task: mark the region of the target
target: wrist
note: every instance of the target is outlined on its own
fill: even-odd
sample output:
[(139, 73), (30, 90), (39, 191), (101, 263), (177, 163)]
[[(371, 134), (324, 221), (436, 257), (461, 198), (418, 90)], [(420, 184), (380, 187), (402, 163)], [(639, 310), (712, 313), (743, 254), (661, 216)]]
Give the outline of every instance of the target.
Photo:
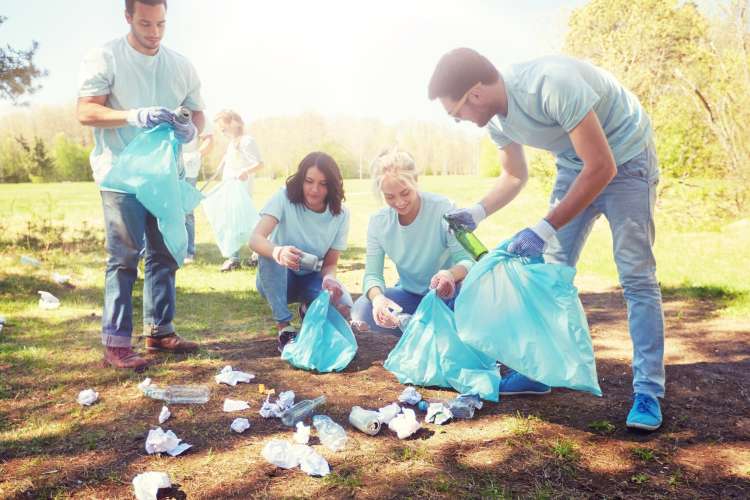
[(477, 203), (467, 208), (471, 214), (476, 224), (477, 224), (486, 218), (487, 215), (484, 207), (481, 203)]
[(280, 254), (282, 250), (282, 246), (275, 246), (272, 251), (272, 256), (274, 260), (278, 263), (280, 260)]
[(128, 110), (126, 118), (127, 123), (132, 126), (142, 128), (143, 126), (141, 119), (140, 121), (140, 116), (141, 108), (137, 108)]
[(546, 243), (555, 236), (556, 230), (547, 220), (543, 218), (537, 224), (530, 228), (537, 235)]

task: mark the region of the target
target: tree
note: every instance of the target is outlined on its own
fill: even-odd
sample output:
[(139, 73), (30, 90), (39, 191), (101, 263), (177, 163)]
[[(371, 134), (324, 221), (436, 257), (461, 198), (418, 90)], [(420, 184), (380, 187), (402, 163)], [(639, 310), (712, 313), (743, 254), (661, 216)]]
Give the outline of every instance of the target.
[(54, 141), (52, 148), (52, 154), (56, 168), (56, 176), (59, 180), (74, 181), (85, 181), (92, 180), (91, 170), (89, 160), (90, 147), (86, 147), (76, 142), (71, 140), (64, 133), (58, 133)]
[[(33, 82), (40, 77), (46, 76), (47, 72), (36, 66), (33, 59), (39, 44), (33, 40), (31, 48), (24, 50), (15, 49), (9, 45), (0, 48), (0, 99), (7, 99), (14, 103), (18, 103), (18, 98), (24, 94), (30, 94), (41, 88)], [(0, 26), (6, 21), (6, 17), (0, 16)]]

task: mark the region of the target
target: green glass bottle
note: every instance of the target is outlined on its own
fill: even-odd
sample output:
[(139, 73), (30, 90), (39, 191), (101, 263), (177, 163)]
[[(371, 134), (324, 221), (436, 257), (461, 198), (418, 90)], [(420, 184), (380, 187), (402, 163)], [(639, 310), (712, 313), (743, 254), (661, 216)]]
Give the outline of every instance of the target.
[(456, 239), (462, 246), (474, 259), (478, 261), (488, 253), (488, 250), (475, 235), (464, 226), (451, 221), (448, 217), (444, 216), (444, 218), (447, 222)]

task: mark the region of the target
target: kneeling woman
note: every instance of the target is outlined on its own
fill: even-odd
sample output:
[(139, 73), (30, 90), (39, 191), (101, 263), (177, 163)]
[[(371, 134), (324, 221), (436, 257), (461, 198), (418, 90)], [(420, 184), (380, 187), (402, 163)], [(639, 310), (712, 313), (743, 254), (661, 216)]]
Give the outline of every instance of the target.
[[(315, 152), (307, 155), (299, 165), (296, 173), (288, 178), (285, 186), (274, 195), (260, 212), (261, 218), (254, 231), (249, 245), (259, 256), (259, 266), (256, 284), (259, 293), (268, 301), (278, 328), (279, 338), (279, 352), (289, 342), (294, 340), (297, 332), (290, 324), (292, 316), (287, 304), (301, 302), (300, 312), (325, 289), (331, 293), (333, 302), (341, 313), (348, 318), (353, 301), (341, 283), (335, 279), (337, 263), (341, 252), (346, 249), (349, 224), (349, 213), (342, 203), (344, 199), (343, 180), (338, 166), (332, 157), (322, 152)], [(322, 267), (316, 269), (309, 265), (309, 257), (303, 258), (303, 252), (313, 255), (322, 262)]]
[[(363, 283), (364, 294), (356, 302), (352, 311), (352, 323), (356, 330), (369, 330), (399, 334), (399, 321), (394, 312), (414, 313), (419, 302), (433, 287), (452, 309), (457, 286), (465, 277), (474, 262), (449, 231), (443, 215), (456, 207), (449, 199), (441, 195), (418, 191), (416, 165), (410, 154), (402, 151), (382, 153), (373, 163), (371, 170), (375, 189), (388, 205), (370, 217), (367, 234), (366, 268)], [(399, 280), (394, 287), (386, 288), (383, 272), (385, 255), (395, 264)]]

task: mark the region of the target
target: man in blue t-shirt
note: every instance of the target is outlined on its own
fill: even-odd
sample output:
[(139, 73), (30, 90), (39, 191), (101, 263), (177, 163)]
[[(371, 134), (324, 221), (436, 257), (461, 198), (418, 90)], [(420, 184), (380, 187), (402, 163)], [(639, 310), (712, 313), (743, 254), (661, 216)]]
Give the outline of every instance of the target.
[[(548, 150), (555, 155), (558, 172), (547, 215), (537, 223), (518, 232), (510, 242), (508, 250), (522, 256), (544, 255), (546, 261), (575, 266), (595, 219), (604, 214), (612, 231), (614, 256), (627, 305), (630, 335), (634, 346), (633, 365), (634, 404), (627, 418), (627, 427), (654, 430), (660, 427), (662, 419), (658, 398), (664, 397), (664, 323), (660, 288), (655, 275), (655, 258), (652, 250), (655, 234), (653, 214), (658, 173), (650, 120), (637, 99), (609, 73), (588, 63), (564, 56), (550, 56), (511, 66), (500, 73), (488, 59), (471, 49), (459, 48), (444, 55), (438, 63), (429, 84), (429, 99), (438, 99), (449, 114), (457, 121), (467, 120), (487, 129), (499, 149), (503, 171), (496, 184), (478, 204), (454, 212), (451, 217), (473, 229), (483, 219), (511, 202), (526, 184), (528, 172), (522, 145)], [(550, 387), (513, 372), (501, 382), (501, 394), (543, 394), (550, 392)]]
[[(95, 181), (100, 184), (126, 147), (141, 131), (166, 123), (173, 126), (177, 140), (187, 144), (204, 125), (203, 102), (200, 93), (200, 82), (193, 66), (185, 57), (160, 45), (165, 31), (167, 0), (126, 0), (125, 18), (131, 28), (129, 33), (89, 52), (81, 64), (77, 115), (82, 124), (94, 127), (95, 145), (90, 157)], [(112, 367), (141, 370), (148, 362), (132, 350), (132, 289), (137, 276), (137, 265), (145, 242), (145, 273), (143, 299), (143, 318), (147, 350), (152, 351), (183, 352), (195, 351), (198, 345), (176, 336), (172, 322), (175, 311), (175, 274), (178, 266), (165, 245), (156, 220), (132, 194), (101, 189), (108, 254), (109, 258), (105, 277), (102, 328), (102, 342), (105, 347), (104, 359)], [(183, 105), (191, 110), (193, 123), (180, 123), (172, 110)]]

